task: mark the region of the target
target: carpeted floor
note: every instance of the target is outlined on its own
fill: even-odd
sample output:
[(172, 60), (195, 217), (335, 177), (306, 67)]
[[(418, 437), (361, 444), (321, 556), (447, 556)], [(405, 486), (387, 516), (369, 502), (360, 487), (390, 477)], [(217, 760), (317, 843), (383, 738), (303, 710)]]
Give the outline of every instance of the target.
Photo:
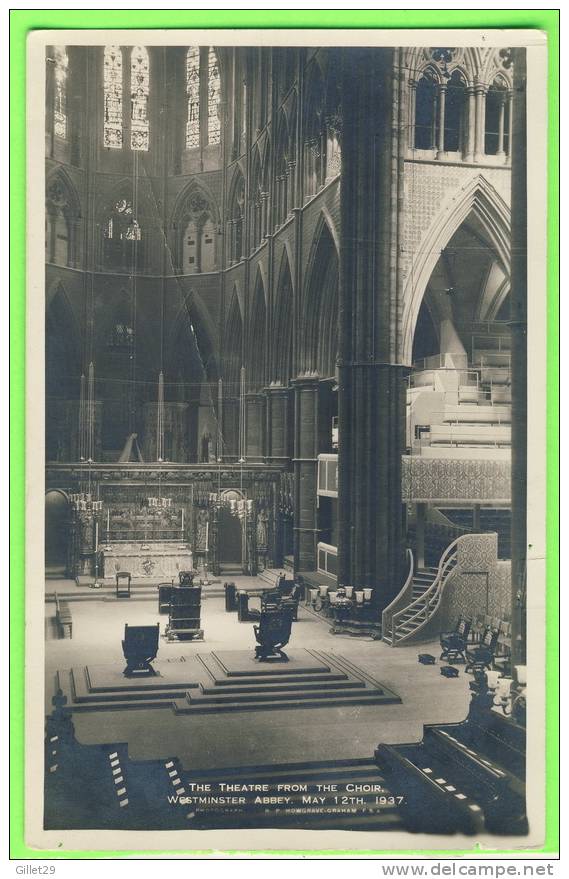
[[(137, 759), (178, 756), (186, 768), (218, 768), (300, 760), (320, 760), (371, 756), (378, 742), (394, 743), (420, 740), (424, 723), (450, 722), (464, 720), (468, 706), (468, 678), (461, 669), (458, 679), (443, 679), (437, 666), (421, 666), (417, 661), (418, 652), (438, 653), (436, 644), (394, 648), (371, 639), (329, 634), (329, 624), (300, 607), (298, 622), (293, 624), (290, 648), (305, 647), (340, 653), (401, 696), (401, 705), (338, 706), (282, 709), (271, 711), (244, 711), (215, 715), (176, 716), (168, 709), (135, 709), (73, 715), (77, 738), (86, 745), (102, 742), (128, 742), (130, 757)], [(95, 597), (91, 600), (72, 602), (73, 639), (59, 639), (53, 621), (56, 609), (51, 601), (46, 604), (46, 708), (49, 712), (56, 671), (84, 665), (124, 665), (121, 646), (125, 624), (166, 624), (168, 618), (157, 614), (156, 602)], [(213, 650), (234, 650), (253, 651), (254, 639), (251, 623), (238, 623), (236, 613), (226, 613), (222, 597), (206, 597), (202, 604), (203, 642), (168, 643), (162, 640), (158, 655), (160, 660), (177, 660)], [(48, 591), (52, 591), (54, 581), (50, 581)]]

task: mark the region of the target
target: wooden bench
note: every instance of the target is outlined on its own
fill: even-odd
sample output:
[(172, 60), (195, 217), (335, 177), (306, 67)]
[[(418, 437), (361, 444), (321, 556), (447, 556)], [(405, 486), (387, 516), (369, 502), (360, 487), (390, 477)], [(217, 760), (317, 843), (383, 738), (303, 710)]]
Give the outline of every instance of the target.
[(56, 617), (57, 623), (62, 633), (62, 637), (67, 637), (72, 638), (72, 617), (68, 602), (58, 598), (57, 593), (54, 594), (56, 609)]

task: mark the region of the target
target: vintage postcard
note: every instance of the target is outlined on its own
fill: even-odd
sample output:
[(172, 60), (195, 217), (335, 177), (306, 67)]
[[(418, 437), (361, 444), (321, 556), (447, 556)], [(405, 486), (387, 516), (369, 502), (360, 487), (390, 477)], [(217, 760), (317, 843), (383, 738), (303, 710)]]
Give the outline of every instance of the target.
[(364, 31), (38, 30), (28, 36), (27, 554), (26, 843), (43, 851), (205, 850), (531, 851), (543, 847), (545, 830), (545, 472), (547, 39), (539, 30)]

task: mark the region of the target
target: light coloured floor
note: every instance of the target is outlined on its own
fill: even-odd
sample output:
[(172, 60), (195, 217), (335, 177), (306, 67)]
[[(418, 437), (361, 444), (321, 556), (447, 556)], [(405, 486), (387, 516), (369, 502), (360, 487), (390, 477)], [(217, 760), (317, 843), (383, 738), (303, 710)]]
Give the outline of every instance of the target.
[[(77, 738), (84, 743), (128, 741), (130, 757), (140, 759), (179, 757), (186, 768), (220, 768), (270, 763), (372, 756), (379, 742), (419, 741), (424, 723), (463, 721), (468, 709), (468, 678), (461, 669), (458, 679), (442, 678), (438, 666), (423, 666), (416, 661), (418, 652), (439, 653), (438, 644), (425, 644), (393, 649), (379, 641), (329, 633), (329, 625), (301, 607), (289, 644), (290, 648), (307, 647), (341, 653), (402, 697), (401, 705), (344, 706), (176, 716), (167, 709), (143, 709), (79, 714), (74, 716)], [(97, 600), (72, 602), (73, 639), (59, 639), (56, 635), (53, 603), (46, 603), (46, 704), (49, 710), (55, 671), (83, 665), (124, 664), (121, 646), (125, 623), (145, 625), (160, 622), (162, 630), (168, 617), (158, 615), (155, 601), (119, 600), (102, 597)], [(238, 623), (236, 613), (225, 613), (223, 597), (204, 597), (202, 609), (203, 642), (168, 643), (162, 640), (158, 656), (162, 660), (212, 651), (234, 649), (253, 651), (254, 639), (251, 623)]]

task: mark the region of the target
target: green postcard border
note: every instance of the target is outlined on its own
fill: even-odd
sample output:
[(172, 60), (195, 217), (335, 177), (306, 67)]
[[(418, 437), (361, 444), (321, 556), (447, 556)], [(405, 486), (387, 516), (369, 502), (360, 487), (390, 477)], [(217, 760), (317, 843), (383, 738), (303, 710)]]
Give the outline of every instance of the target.
[[(10, 229), (10, 373), (11, 377), (10, 408), (11, 489), (10, 494), (10, 708), (11, 712), (10, 801), (11, 809), (10, 858), (20, 860), (120, 858), (161, 853), (128, 851), (39, 851), (28, 848), (24, 840), (24, 667), (25, 427), (25, 346), (26, 166), (26, 38), (29, 31), (41, 29), (134, 28), (185, 28), (441, 28), (440, 10), (147, 10), (61, 10), (38, 9), (10, 11)], [(445, 25), (450, 28), (528, 28), (544, 30), (548, 37), (548, 176), (547, 267), (548, 301), (547, 326), (547, 593), (546, 601), (547, 649), (546, 839), (543, 848), (531, 852), (554, 857), (559, 851), (559, 691), (558, 687), (559, 609), (559, 536), (558, 513), (559, 491), (559, 238), (558, 225), (559, 199), (559, 9), (444, 10)], [(313, 851), (285, 852), (281, 854), (341, 854), (448, 857), (464, 855), (492, 857), (520, 852), (486, 851), (475, 848), (461, 851)], [(164, 855), (181, 853), (164, 850)], [(203, 854), (195, 850), (187, 855)]]

